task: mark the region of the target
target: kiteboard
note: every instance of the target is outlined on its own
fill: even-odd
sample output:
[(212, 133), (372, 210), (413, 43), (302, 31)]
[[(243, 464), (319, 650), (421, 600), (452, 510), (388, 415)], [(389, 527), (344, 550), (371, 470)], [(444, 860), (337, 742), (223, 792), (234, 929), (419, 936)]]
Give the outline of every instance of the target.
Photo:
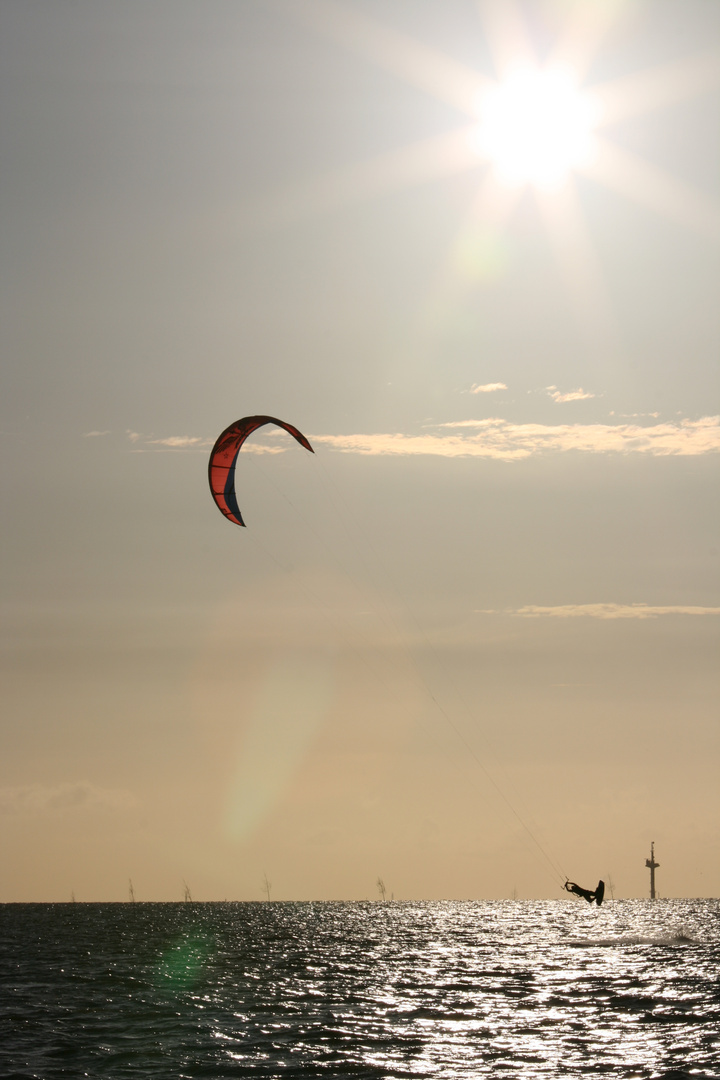
[(604, 898), (605, 884), (603, 880), (600, 880), (597, 887), (595, 891), (594, 897), (597, 904), (599, 907), (601, 905)]

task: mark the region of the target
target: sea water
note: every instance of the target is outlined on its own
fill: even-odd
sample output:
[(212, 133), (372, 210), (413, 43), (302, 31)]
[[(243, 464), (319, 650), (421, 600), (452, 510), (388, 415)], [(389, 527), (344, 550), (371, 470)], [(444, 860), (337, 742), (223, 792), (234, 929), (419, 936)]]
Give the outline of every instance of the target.
[(720, 1077), (720, 902), (712, 900), (607, 901), (601, 908), (571, 899), (554, 901), (379, 903), (0, 904), (0, 1075), (4, 1078), (125, 1078), (242, 1077), (464, 1078), (485, 1076), (661, 1078)]

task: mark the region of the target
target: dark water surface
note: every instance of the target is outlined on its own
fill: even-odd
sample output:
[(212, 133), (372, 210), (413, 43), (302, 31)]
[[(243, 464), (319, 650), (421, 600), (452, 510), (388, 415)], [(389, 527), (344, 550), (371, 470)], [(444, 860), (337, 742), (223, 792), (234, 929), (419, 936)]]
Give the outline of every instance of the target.
[(565, 900), (512, 902), (0, 905), (0, 1076), (4, 1078), (76, 1078), (287, 1077), (586, 1077), (653, 1078), (720, 1077), (720, 902), (713, 900), (609, 901), (601, 908)]

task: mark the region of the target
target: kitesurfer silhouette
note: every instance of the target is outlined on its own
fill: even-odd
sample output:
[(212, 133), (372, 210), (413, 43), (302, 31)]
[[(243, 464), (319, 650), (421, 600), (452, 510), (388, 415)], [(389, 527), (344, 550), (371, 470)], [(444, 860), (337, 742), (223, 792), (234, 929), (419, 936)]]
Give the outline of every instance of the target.
[(604, 881), (600, 880), (596, 889), (592, 891), (581, 887), (575, 883), (567, 880), (564, 885), (564, 889), (569, 892), (573, 893), (585, 899), (590, 903), (596, 901), (599, 906), (602, 902), (604, 895)]

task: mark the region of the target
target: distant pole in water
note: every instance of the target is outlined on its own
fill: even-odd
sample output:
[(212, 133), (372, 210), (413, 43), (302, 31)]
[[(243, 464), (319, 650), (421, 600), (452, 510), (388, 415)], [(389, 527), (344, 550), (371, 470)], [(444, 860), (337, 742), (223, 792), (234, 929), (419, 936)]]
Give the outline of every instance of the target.
[(263, 891), (265, 892), (268, 903), (271, 898), (271, 883), (268, 878), (266, 873), (264, 873), (263, 880)]
[(650, 869), (650, 899), (656, 899), (655, 876), (655, 870), (661, 865), (655, 861), (654, 852), (654, 840), (651, 844), (651, 854), (650, 859), (646, 859), (646, 867)]

